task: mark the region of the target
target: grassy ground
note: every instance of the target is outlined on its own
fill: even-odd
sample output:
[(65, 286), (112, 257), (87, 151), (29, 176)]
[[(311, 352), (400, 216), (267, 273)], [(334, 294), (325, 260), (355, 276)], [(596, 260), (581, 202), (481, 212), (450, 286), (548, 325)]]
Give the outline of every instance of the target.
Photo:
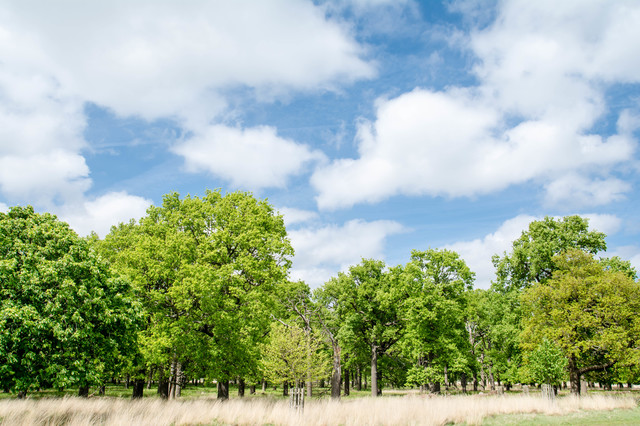
[(488, 418), (483, 421), (482, 425), (490, 426), (497, 425), (522, 425), (526, 426), (539, 425), (574, 425), (578, 424), (583, 425), (636, 425), (640, 424), (640, 408), (637, 407), (633, 409), (626, 409), (595, 411), (583, 411), (562, 415), (516, 414), (493, 416)]
[(327, 396), (307, 399), (303, 411), (292, 410), (280, 389), (269, 388), (267, 392), (245, 397), (222, 402), (215, 400), (215, 387), (188, 387), (182, 399), (175, 401), (165, 401), (156, 397), (154, 389), (142, 400), (130, 401), (130, 392), (120, 387), (107, 388), (107, 397), (77, 398), (66, 395), (61, 398), (52, 398), (44, 396), (62, 396), (46, 392), (34, 394), (24, 400), (6, 399), (0, 400), (0, 425), (120, 425), (125, 424), (148, 425), (190, 425), (194, 424), (215, 425), (239, 424), (258, 425), (325, 425), (329, 424), (360, 425), (527, 424), (640, 424), (640, 411), (633, 396), (618, 397), (598, 394), (582, 398), (564, 396), (551, 403), (537, 395), (468, 395), (428, 396), (411, 390), (387, 392), (390, 397), (372, 398), (364, 391), (354, 393), (338, 402), (333, 401)]

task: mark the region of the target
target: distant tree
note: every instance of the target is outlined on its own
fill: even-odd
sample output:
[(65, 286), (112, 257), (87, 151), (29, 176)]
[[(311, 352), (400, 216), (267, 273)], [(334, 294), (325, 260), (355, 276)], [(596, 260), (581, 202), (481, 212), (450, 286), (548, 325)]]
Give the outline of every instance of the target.
[(543, 283), (534, 284), (523, 293), (523, 325), (522, 342), (525, 349), (533, 349), (546, 337), (560, 347), (567, 358), (572, 392), (577, 395), (580, 390), (580, 377), (586, 373), (610, 368), (617, 364), (621, 366), (635, 364), (640, 360), (640, 318), (637, 314), (640, 309), (640, 285), (624, 273), (606, 269), (588, 253), (574, 249), (554, 257), (555, 272), (552, 278)]
[(529, 353), (527, 357), (527, 370), (532, 380), (537, 383), (552, 385), (557, 384), (564, 378), (566, 373), (567, 359), (561, 349), (552, 342), (545, 338), (541, 342), (536, 349)]
[(86, 396), (90, 385), (103, 384), (104, 373), (114, 371), (124, 355), (133, 349), (140, 318), (139, 310), (131, 295), (129, 282), (111, 272), (108, 266), (91, 250), (88, 242), (80, 238), (66, 224), (50, 214), (36, 214), (32, 207), (12, 207), (8, 213), (0, 213), (0, 382), (4, 389), (14, 389), (20, 398), (33, 388), (52, 386), (59, 389), (78, 385), (80, 396)]
[(268, 342), (262, 346), (262, 364), (265, 377), (274, 383), (292, 382), (297, 389), (301, 387), (303, 382), (310, 380), (317, 380), (325, 377), (331, 370), (331, 365), (320, 338), (296, 325), (285, 325), (278, 322), (272, 323)]
[(396, 270), (386, 271), (384, 262), (380, 261), (363, 259), (362, 263), (350, 267), (348, 273), (339, 273), (338, 278), (333, 278), (325, 284), (324, 289), (330, 294), (334, 295), (337, 313), (342, 322), (339, 333), (343, 348), (357, 353), (366, 348), (369, 354), (371, 370), (371, 390), (372, 396), (379, 396), (379, 374), (378, 365), (379, 357), (387, 353), (401, 338), (404, 327), (404, 322), (400, 313), (400, 306), (401, 296), (399, 283), (400, 269)]
[(207, 191), (204, 197), (181, 197), (176, 193), (165, 195), (162, 206), (150, 208), (139, 224), (119, 225), (105, 239), (105, 250), (114, 264), (132, 279), (136, 292), (143, 302), (148, 324), (142, 334), (141, 347), (148, 366), (155, 365), (178, 386), (184, 363), (200, 367), (199, 375), (217, 379), (219, 385), (219, 398), (228, 398), (228, 380), (255, 373), (260, 356), (258, 348), (270, 323), (270, 313), (274, 305), (274, 289), (286, 280), (293, 252), (282, 219), (267, 202), (258, 200), (248, 193), (236, 192), (224, 195), (219, 191)]
[(406, 324), (402, 345), (414, 363), (408, 378), (412, 384), (425, 385), (430, 382), (433, 392), (439, 391), (439, 385), (450, 372), (468, 372), (468, 361), (469, 345), (465, 329), (465, 310), (467, 299), (464, 294), (472, 288), (474, 275), (457, 253), (449, 250), (430, 249), (426, 251), (412, 251), (411, 260), (403, 269), (403, 292), (405, 296), (401, 301), (402, 315)]
[(513, 242), (511, 252), (502, 256), (495, 255), (493, 258), (497, 279), (493, 287), (505, 292), (511, 289), (523, 289), (536, 282), (543, 282), (551, 278), (555, 269), (553, 256), (574, 248), (593, 254), (606, 249), (605, 234), (588, 230), (588, 220), (579, 216), (567, 216), (561, 219), (556, 219), (547, 216), (543, 220), (531, 222), (527, 231), (523, 231), (521, 236)]

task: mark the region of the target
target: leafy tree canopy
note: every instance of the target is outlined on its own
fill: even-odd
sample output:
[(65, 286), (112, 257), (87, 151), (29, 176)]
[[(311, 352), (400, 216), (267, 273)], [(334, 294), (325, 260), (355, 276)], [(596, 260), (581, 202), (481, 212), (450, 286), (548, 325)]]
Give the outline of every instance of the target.
[(3, 387), (15, 390), (22, 394), (35, 387), (47, 385), (60, 388), (76, 385), (80, 386), (101, 383), (105, 372), (113, 369), (120, 355), (133, 347), (140, 314), (137, 304), (132, 301), (129, 282), (112, 274), (107, 265), (90, 248), (88, 242), (80, 238), (66, 224), (50, 214), (36, 214), (32, 207), (12, 207), (6, 214), (0, 212), (0, 381)]
[(497, 280), (493, 286), (498, 290), (523, 289), (536, 282), (543, 282), (552, 277), (555, 267), (552, 257), (573, 248), (579, 249), (589, 253), (594, 254), (606, 249), (605, 234), (588, 230), (588, 220), (579, 216), (569, 216), (559, 219), (547, 216), (543, 220), (531, 222), (527, 231), (523, 231), (522, 236), (513, 242), (511, 253), (502, 256), (494, 255), (493, 260), (496, 271)]

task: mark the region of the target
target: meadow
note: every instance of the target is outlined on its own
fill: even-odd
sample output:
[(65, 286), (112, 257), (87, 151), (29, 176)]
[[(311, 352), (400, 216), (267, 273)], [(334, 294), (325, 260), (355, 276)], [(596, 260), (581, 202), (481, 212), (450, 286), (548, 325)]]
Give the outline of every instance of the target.
[(7, 398), (0, 400), (0, 424), (5, 425), (222, 425), (232, 424), (261, 425), (389, 425), (500, 424), (573, 424), (577, 423), (600, 424), (610, 423), (627, 424), (640, 423), (640, 413), (636, 398), (629, 394), (594, 393), (582, 398), (564, 395), (551, 402), (534, 393), (527, 395), (516, 393), (504, 395), (450, 395), (432, 396), (409, 391), (390, 392), (388, 396), (377, 398), (353, 396), (335, 402), (326, 397), (308, 399), (302, 411), (291, 410), (287, 399), (271, 394), (258, 394), (248, 397), (219, 401), (205, 388), (192, 388), (190, 392), (181, 400), (167, 401), (154, 397), (135, 400), (114, 396), (83, 398), (68, 396), (57, 397), (38, 395), (22, 400)]

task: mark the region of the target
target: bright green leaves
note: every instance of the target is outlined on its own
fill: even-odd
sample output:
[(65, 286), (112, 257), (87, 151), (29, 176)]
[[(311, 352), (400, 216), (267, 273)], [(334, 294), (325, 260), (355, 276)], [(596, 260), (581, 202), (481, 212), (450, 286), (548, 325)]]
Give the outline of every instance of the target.
[(558, 220), (547, 216), (544, 220), (531, 222), (528, 231), (524, 231), (520, 237), (513, 242), (511, 253), (493, 257), (493, 262), (496, 269), (497, 280), (495, 286), (503, 291), (513, 288), (522, 289), (535, 282), (544, 282), (552, 276), (554, 269), (553, 256), (572, 248), (576, 248), (592, 254), (606, 249), (605, 236), (602, 232), (588, 231), (588, 220), (578, 216), (568, 216)]
[(544, 284), (535, 285), (526, 290), (522, 297), (524, 313), (523, 347), (533, 349), (545, 337), (556, 343), (563, 351), (566, 356), (574, 360), (573, 370), (591, 371), (589, 369), (598, 364), (629, 363), (637, 362), (639, 355), (638, 346), (640, 323), (637, 313), (640, 309), (640, 284), (636, 282), (625, 273), (607, 269), (591, 255), (580, 250), (570, 250), (554, 258), (555, 272), (553, 277)]
[(324, 349), (322, 341), (310, 330), (305, 330), (295, 325), (286, 326), (275, 321), (271, 326), (269, 342), (262, 346), (262, 368), (268, 380), (277, 383), (285, 381), (291, 382), (297, 385), (306, 380), (316, 380), (326, 377), (331, 371), (330, 361)]
[(537, 348), (528, 354), (527, 359), (527, 371), (530, 379), (537, 383), (556, 384), (563, 380), (566, 376), (567, 358), (559, 347), (549, 340), (544, 338)]
[(82, 385), (99, 382), (104, 371), (113, 366), (119, 353), (127, 351), (136, 332), (139, 316), (136, 305), (130, 297), (128, 282), (112, 277), (108, 267), (93, 252), (86, 241), (79, 238), (67, 225), (48, 214), (36, 214), (31, 207), (24, 208), (14, 207), (6, 214), (0, 213), (0, 256), (3, 260), (0, 269), (0, 290), (3, 298), (0, 307), (0, 354), (2, 361), (0, 380), (3, 386), (22, 392), (43, 384), (61, 387), (77, 384)]
[(130, 276), (148, 315), (148, 325), (142, 336), (142, 349), (148, 364), (163, 368), (176, 359), (186, 366), (199, 366), (199, 374), (222, 379), (255, 371), (258, 357), (256, 348), (269, 324), (269, 311), (272, 307), (275, 288), (286, 280), (293, 252), (282, 220), (266, 201), (259, 201), (247, 193), (238, 192), (222, 195), (220, 191), (208, 191), (203, 198), (186, 196), (182, 200), (177, 193), (165, 195), (161, 207), (151, 207), (139, 224), (119, 225), (104, 241), (104, 251), (123, 274)]
[(465, 319), (466, 293), (472, 286), (474, 275), (457, 253), (447, 250), (430, 249), (426, 251), (412, 251), (411, 261), (403, 268), (403, 283), (402, 316), (406, 325), (406, 330), (403, 339), (403, 348), (416, 365), (407, 378), (413, 383), (423, 385), (430, 382), (439, 382), (445, 368), (458, 372), (467, 372), (469, 350), (464, 320)]

